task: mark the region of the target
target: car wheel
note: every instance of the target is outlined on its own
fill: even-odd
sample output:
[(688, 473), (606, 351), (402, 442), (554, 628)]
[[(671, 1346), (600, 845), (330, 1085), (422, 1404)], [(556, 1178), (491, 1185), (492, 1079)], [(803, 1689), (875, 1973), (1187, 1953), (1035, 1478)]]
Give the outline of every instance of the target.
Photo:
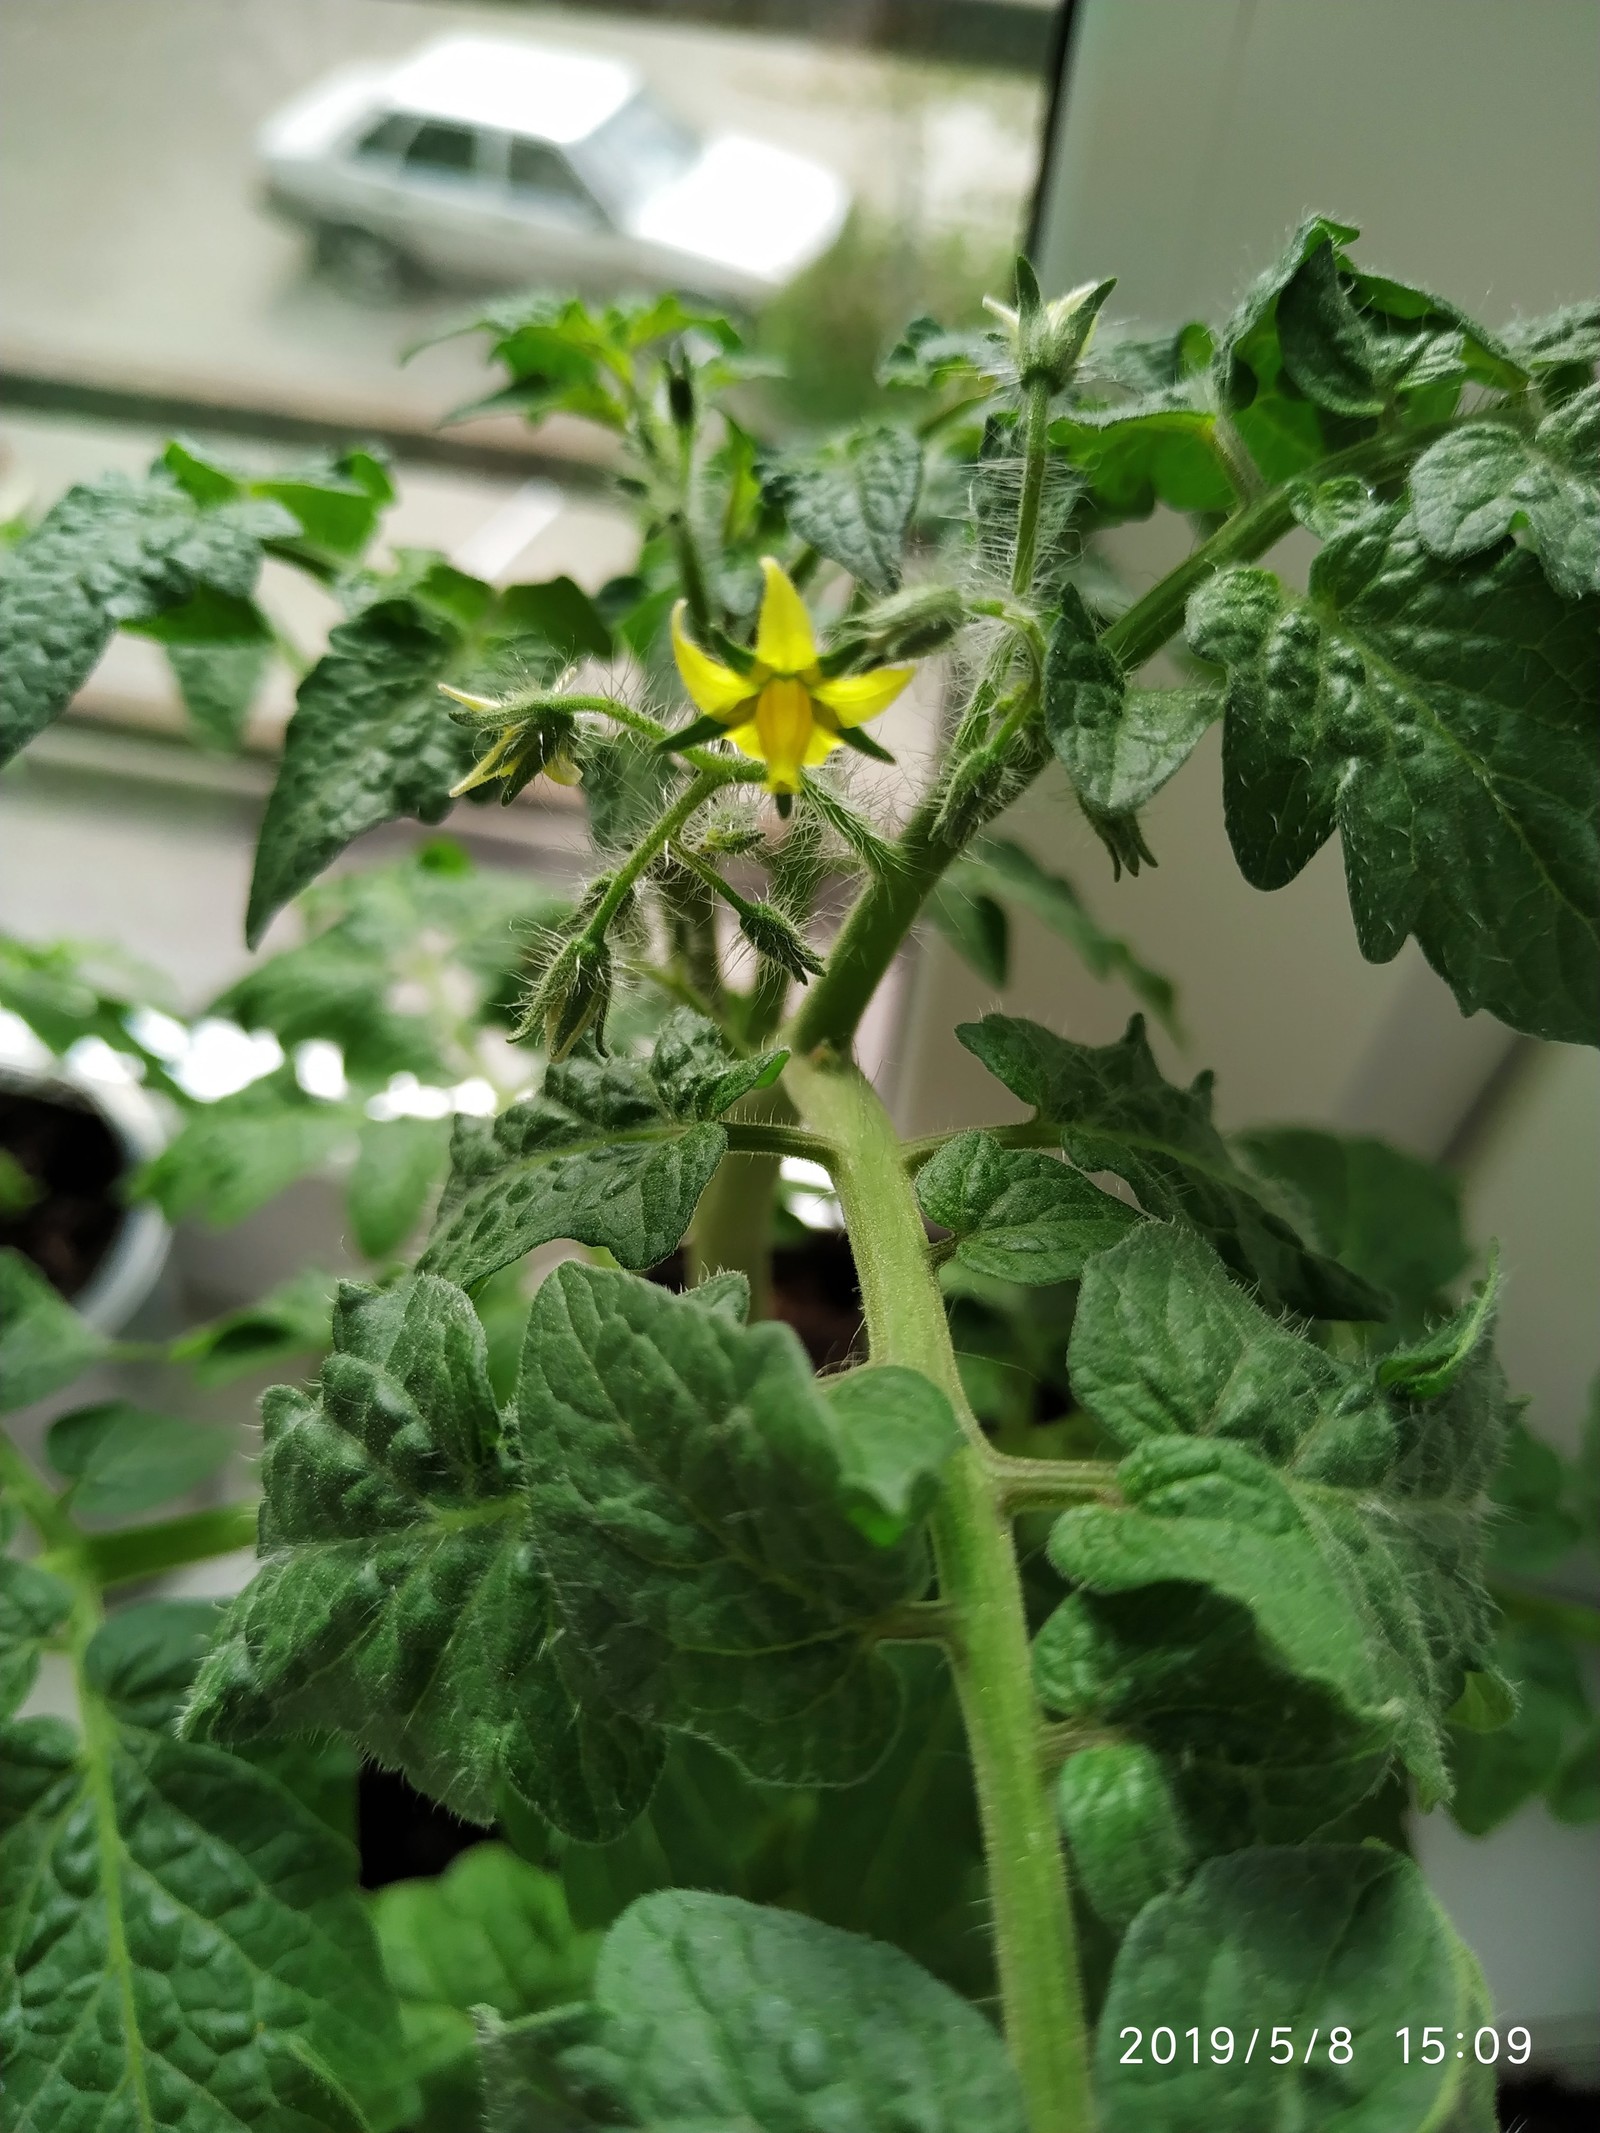
[(364, 229), (334, 226), (319, 230), (316, 241), (316, 261), (319, 272), (353, 301), (372, 308), (392, 304), (405, 295), (411, 279), (405, 257), (392, 243)]

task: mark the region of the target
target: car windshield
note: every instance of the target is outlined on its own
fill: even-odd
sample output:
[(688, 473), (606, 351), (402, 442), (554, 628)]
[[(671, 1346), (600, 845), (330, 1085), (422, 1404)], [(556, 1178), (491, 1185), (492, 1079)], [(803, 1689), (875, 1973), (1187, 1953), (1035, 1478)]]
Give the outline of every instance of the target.
[(622, 217), (652, 194), (682, 176), (699, 157), (702, 145), (694, 134), (640, 94), (621, 106), (573, 150), (574, 160), (580, 163), (586, 178), (614, 215)]

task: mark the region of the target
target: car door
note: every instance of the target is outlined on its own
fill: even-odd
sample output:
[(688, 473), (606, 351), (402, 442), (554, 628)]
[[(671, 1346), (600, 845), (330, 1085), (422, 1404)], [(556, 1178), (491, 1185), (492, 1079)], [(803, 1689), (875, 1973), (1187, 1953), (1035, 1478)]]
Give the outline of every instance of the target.
[(504, 281), (543, 281), (594, 287), (613, 287), (624, 262), (633, 259), (635, 248), (611, 223), (598, 201), (557, 146), (530, 136), (513, 135), (508, 139), (505, 183), (496, 220), (498, 273)]
[(463, 123), (423, 117), (397, 160), (393, 227), (389, 233), (405, 251), (441, 276), (476, 279), (495, 274), (495, 212), (504, 188), (504, 135)]

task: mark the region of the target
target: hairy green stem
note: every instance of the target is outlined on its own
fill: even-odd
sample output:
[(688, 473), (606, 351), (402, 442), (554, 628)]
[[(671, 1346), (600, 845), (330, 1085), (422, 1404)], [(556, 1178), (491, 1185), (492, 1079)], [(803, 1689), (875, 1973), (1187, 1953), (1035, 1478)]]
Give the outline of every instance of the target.
[(1032, 379), (1026, 387), (1026, 417), (1023, 477), (1011, 582), (1012, 594), (1024, 598), (1031, 592), (1034, 577), (1038, 528), (1048, 452), (1047, 438), (1051, 392), (1048, 378)]
[[(846, 1051), (861, 1018), (926, 899), (971, 835), (952, 836), (940, 828), (941, 795), (937, 790), (925, 798), (909, 818), (897, 847), (900, 865), (865, 885), (836, 939), (826, 970), (809, 988), (791, 1025), (792, 1043), (804, 1053), (823, 1045)], [(1240, 510), (1104, 632), (1101, 641), (1131, 674), (1157, 653), (1180, 628), (1190, 593), (1216, 570), (1260, 556), (1292, 528), (1295, 512), (1289, 485), (1282, 486)], [(1329, 458), (1302, 479), (1324, 481), (1351, 474), (1378, 481), (1394, 476), (1450, 426), (1440, 423), (1369, 441)]]
[(964, 1394), (937, 1284), (929, 1268), (923, 1227), (889, 1118), (868, 1083), (852, 1067), (819, 1067), (800, 1059), (785, 1077), (803, 1118), (835, 1145), (833, 1168), (860, 1280), (871, 1358), (916, 1368), (942, 1386), (961, 1421), (966, 1438), (947, 1467), (932, 1524), (941, 1600), (951, 1619), (949, 1654), (968, 1738), (985, 1847), (1005, 2033), (1023, 2090), (1030, 2133), (1093, 2133), (1087, 2026), (1062, 1852), (1038, 1756), (1038, 1715), (1031, 1687), (1029, 1642), (1013, 1535), (991, 1475), (993, 1462)]
[(1100, 1500), (1115, 1491), (1117, 1469), (1116, 1462), (1093, 1460), (1080, 1461), (1022, 1458), (991, 1454), (990, 1477), (1004, 1507), (1011, 1512), (1064, 1507), (1079, 1502)]
[(737, 1114), (723, 1120), (730, 1150), (744, 1154), (763, 1154), (795, 1157), (831, 1167), (835, 1152), (828, 1140), (803, 1127)]
[(595, 943), (602, 941), (609, 925), (649, 866), (692, 817), (734, 774), (732, 767), (715, 764), (701, 771), (672, 804), (647, 829), (614, 874), (604, 894), (585, 925), (584, 934)]

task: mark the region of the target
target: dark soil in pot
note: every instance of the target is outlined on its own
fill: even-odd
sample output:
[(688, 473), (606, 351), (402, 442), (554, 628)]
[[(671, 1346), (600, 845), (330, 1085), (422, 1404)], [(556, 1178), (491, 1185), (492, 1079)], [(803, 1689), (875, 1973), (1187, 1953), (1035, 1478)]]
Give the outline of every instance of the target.
[(110, 1127), (87, 1100), (65, 1085), (28, 1086), (0, 1075), (0, 1146), (33, 1190), (23, 1206), (0, 1206), (0, 1247), (13, 1246), (34, 1263), (64, 1297), (74, 1298), (86, 1287), (108, 1253), (125, 1217), (120, 1188), (127, 1157)]

